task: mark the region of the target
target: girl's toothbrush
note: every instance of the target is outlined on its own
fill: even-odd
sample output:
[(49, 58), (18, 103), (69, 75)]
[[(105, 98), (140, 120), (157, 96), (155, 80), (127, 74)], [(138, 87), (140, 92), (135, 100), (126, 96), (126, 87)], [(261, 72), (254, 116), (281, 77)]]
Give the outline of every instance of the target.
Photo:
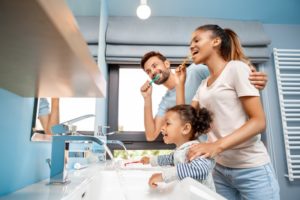
[(156, 81), (160, 78), (160, 75), (158, 74), (150, 81), (149, 85), (150, 85), (154, 84), (152, 83)]
[(132, 162), (128, 162), (123, 165), (125, 166), (131, 164), (141, 163), (141, 161), (130, 161)]

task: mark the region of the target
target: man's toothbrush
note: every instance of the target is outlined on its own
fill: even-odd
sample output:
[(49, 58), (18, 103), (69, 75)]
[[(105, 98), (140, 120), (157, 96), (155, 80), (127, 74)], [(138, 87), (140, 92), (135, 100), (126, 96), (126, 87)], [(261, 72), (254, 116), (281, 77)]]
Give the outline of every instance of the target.
[(149, 85), (151, 85), (160, 78), (160, 75), (158, 74), (150, 81)]

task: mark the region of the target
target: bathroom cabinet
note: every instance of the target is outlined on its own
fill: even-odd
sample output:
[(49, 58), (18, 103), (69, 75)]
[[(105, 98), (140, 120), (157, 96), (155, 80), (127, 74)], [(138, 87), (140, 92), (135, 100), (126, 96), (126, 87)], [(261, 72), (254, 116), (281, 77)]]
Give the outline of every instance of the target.
[(24, 1), (14, 0), (0, 0), (0, 7), (0, 87), (21, 96), (28, 97), (99, 97), (105, 96), (106, 81), (97, 64), (93, 58), (83, 37), (78, 28), (75, 18), (65, 2), (60, 0), (28, 0)]

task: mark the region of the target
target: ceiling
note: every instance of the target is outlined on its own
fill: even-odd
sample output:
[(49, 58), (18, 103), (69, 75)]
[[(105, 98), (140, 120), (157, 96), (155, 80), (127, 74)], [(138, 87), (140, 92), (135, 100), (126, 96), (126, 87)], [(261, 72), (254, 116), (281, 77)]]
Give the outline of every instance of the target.
[[(198, 16), (212, 18), (232, 19), (243, 20), (257, 20), (267, 24), (300, 24), (300, 0), (148, 0), (148, 4), (151, 8), (152, 12), (152, 16)], [(136, 9), (139, 4), (140, 0), (107, 0), (108, 6), (108, 14), (111, 16), (136, 16)], [(100, 12), (100, 0), (66, 0), (76, 16), (99, 16)]]

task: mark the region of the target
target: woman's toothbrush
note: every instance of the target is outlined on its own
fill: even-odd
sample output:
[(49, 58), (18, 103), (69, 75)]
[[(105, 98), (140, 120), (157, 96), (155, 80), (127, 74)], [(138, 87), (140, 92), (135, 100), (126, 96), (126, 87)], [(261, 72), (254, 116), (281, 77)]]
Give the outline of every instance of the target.
[(181, 65), (186, 67), (186, 63), (187, 65), (190, 60), (191, 60), (192, 56), (190, 55), (188, 55), (183, 61), (181, 64)]
[(160, 75), (158, 74), (150, 81), (149, 85), (151, 85), (160, 78)]

